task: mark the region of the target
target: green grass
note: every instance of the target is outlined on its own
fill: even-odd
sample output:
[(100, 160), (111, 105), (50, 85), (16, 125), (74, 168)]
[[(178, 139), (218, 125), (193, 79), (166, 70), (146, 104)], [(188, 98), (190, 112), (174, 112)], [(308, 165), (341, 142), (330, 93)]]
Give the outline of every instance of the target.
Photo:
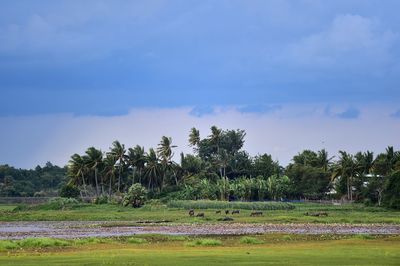
[(293, 204), (281, 202), (234, 202), (220, 201), (200, 200), (196, 201), (190, 200), (178, 200), (174, 201), (170, 201), (167, 206), (171, 208), (196, 209), (218, 209), (223, 210), (228, 209), (257, 210), (288, 210), (296, 208)]
[(10, 205), (6, 204), (8, 205), (4, 204), (5, 205), (0, 204), (0, 211), (11, 211), (15, 209), (18, 205)]
[[(66, 220), (85, 221), (114, 221), (110, 226), (127, 225), (133, 225), (150, 222), (179, 223), (219, 223), (217, 220), (226, 216), (223, 214), (215, 214), (216, 209), (195, 209), (196, 212), (205, 212), (205, 218), (189, 217), (187, 210), (178, 208), (170, 208), (164, 205), (156, 206), (145, 206), (144, 208), (136, 209), (108, 204), (101, 205), (87, 204), (80, 204), (77, 206), (71, 206), (67, 209), (53, 210), (46, 210), (31, 208), (22, 208), (16, 211), (5, 210), (0, 207), (0, 221), (62, 221)], [(247, 223), (383, 223), (400, 224), (400, 211), (388, 210), (384, 208), (370, 207), (365, 207), (359, 204), (346, 205), (340, 206), (314, 204), (294, 203), (295, 209), (287, 210), (263, 210), (264, 215), (260, 217), (250, 217), (251, 210), (236, 208), (234, 209), (240, 209), (240, 214), (228, 215), (235, 220), (232, 222)], [(306, 216), (305, 212), (318, 212), (323, 211), (328, 213), (328, 217), (320, 217)]]
[(254, 237), (245, 236), (240, 239), (240, 243), (243, 244), (262, 244), (265, 242)]
[(128, 238), (127, 241), (128, 243), (133, 244), (143, 244), (147, 243), (147, 240), (142, 238), (134, 237), (130, 237), (132, 238)]
[(205, 239), (197, 239), (193, 241), (185, 243), (187, 244), (185, 245), (191, 247), (200, 246), (218, 246), (222, 245), (222, 242), (219, 240), (207, 238), (203, 238)]
[[(72, 245), (55, 247), (46, 247), (39, 250), (26, 247), (22, 249), (9, 250), (0, 252), (0, 265), (323, 265), (398, 265), (400, 258), (400, 236), (378, 236), (372, 239), (362, 239), (351, 236), (323, 235), (291, 235), (291, 239), (283, 241), (283, 236), (278, 234), (269, 234), (249, 237), (262, 240), (265, 244), (250, 245), (241, 241), (242, 237), (238, 236), (217, 236), (206, 241), (202, 238), (191, 237), (191, 242), (206, 243), (222, 243), (218, 245), (206, 245), (200, 244), (187, 246), (186, 242), (174, 241), (157, 241), (158, 235), (143, 235), (139, 237), (148, 240), (147, 245), (132, 245), (126, 242), (126, 239), (103, 239), (101, 243), (89, 244), (78, 246), (73, 245), (75, 240), (68, 240)], [(0, 241), (1, 246), (6, 241)]]

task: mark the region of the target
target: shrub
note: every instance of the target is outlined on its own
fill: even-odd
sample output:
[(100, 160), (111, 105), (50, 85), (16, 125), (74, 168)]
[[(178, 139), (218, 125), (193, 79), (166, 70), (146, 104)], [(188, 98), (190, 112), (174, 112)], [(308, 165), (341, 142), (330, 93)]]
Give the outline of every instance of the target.
[(14, 242), (9, 240), (1, 240), (0, 243), (0, 251), (6, 250), (15, 249), (18, 247), (17, 243)]
[(400, 171), (395, 171), (389, 178), (385, 186), (383, 202), (385, 206), (395, 209), (400, 209)]
[(93, 201), (94, 204), (107, 204), (109, 200), (108, 196), (106, 195), (102, 195), (100, 196), (95, 198)]
[(43, 204), (31, 207), (34, 209), (39, 210), (59, 210), (71, 208), (80, 203), (75, 199), (73, 198), (53, 198), (48, 201), (48, 203)]
[(128, 239), (127, 238), (127, 242), (133, 244), (142, 244), (147, 243), (147, 240), (142, 238), (139, 238), (133, 237)]
[(64, 185), (60, 190), (60, 196), (64, 198), (78, 198), (80, 195), (80, 191), (77, 187), (70, 184), (66, 184), (68, 185)]
[(194, 241), (186, 243), (187, 246), (192, 246), (190, 247), (197, 246), (218, 246), (222, 245), (222, 242), (219, 240), (212, 239), (206, 238), (204, 239), (198, 239)]
[(249, 237), (245, 236), (247, 237), (243, 237), (240, 239), (240, 243), (245, 244), (262, 244), (265, 242), (263, 241), (253, 237)]
[(48, 238), (27, 238), (18, 242), (18, 245), (23, 248), (40, 248), (49, 247), (62, 246), (66, 246), (70, 245), (70, 243), (64, 240)]
[(354, 236), (356, 237), (354, 238), (366, 240), (374, 239), (374, 236), (372, 236), (368, 234), (359, 234)]
[(129, 189), (127, 193), (125, 193), (123, 201), (123, 205), (126, 206), (130, 205), (135, 208), (141, 207), (145, 202), (147, 193), (147, 190), (139, 183), (134, 183)]

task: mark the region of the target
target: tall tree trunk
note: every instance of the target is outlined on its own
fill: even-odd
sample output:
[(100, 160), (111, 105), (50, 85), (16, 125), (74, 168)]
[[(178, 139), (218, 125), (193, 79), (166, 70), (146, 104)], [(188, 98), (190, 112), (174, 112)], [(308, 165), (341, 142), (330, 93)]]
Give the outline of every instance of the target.
[(86, 183), (85, 180), (83, 172), (81, 172), (81, 176), (83, 184), (83, 186), (86, 198), (88, 196), (87, 193)]
[(96, 197), (100, 196), (99, 195), (99, 190), (98, 181), (97, 172), (97, 168), (96, 166), (94, 170), (95, 172), (95, 178), (96, 192)]
[(118, 181), (118, 191), (120, 194), (120, 187), (121, 179), (121, 175), (122, 165), (120, 164), (119, 174)]
[(112, 176), (110, 176), (109, 185), (109, 196), (111, 199), (112, 191)]

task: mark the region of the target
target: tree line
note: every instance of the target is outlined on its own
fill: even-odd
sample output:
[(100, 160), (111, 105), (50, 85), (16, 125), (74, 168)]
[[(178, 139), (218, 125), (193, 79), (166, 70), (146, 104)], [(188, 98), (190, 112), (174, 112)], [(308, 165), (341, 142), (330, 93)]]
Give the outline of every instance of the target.
[(173, 160), (175, 147), (171, 138), (163, 136), (157, 147), (146, 150), (141, 146), (127, 147), (118, 141), (114, 141), (107, 152), (90, 146), (83, 154), (73, 154), (66, 167), (60, 168), (49, 163), (43, 168), (38, 166), (33, 170), (16, 169), (6, 165), (0, 167), (0, 196), (24, 196), (41, 195), (67, 184), (73, 187), (84, 197), (111, 197), (125, 193), (134, 184), (141, 184), (148, 192), (150, 198), (177, 199), (208, 199), (252, 201), (259, 200), (316, 199), (343, 199), (379, 205), (383, 204), (394, 207), (400, 207), (400, 152), (389, 146), (384, 152), (377, 155), (369, 151), (352, 154), (345, 151), (339, 151), (338, 156), (330, 156), (325, 149), (317, 151), (304, 150), (293, 157), (290, 164), (284, 168), (268, 154), (260, 154), (252, 157), (243, 148), (246, 134), (244, 130), (223, 130), (213, 125), (206, 137), (201, 137), (199, 129), (191, 128), (188, 137), (188, 144), (194, 149), (192, 154), (180, 154), (178, 162)]
[(120, 194), (127, 191), (132, 184), (139, 183), (149, 191), (151, 197), (177, 199), (262, 200), (343, 198), (351, 201), (360, 201), (370, 204), (381, 205), (385, 197), (389, 199), (389, 184), (400, 170), (400, 152), (388, 146), (385, 152), (376, 156), (369, 151), (352, 154), (345, 151), (339, 151), (339, 157), (330, 156), (325, 149), (318, 151), (305, 150), (294, 156), (290, 164), (285, 169), (267, 153), (252, 157), (242, 148), (246, 134), (244, 130), (223, 130), (213, 125), (208, 136), (201, 138), (199, 129), (191, 128), (188, 138), (188, 143), (194, 149), (192, 154), (180, 154), (180, 162), (173, 161), (175, 147), (171, 138), (163, 136), (156, 149), (152, 148), (146, 151), (141, 145), (127, 148), (118, 141), (114, 141), (108, 151), (104, 152), (93, 147), (88, 148), (83, 155), (73, 154), (68, 165), (68, 175), (72, 184), (80, 188), (82, 195), (93, 196)]

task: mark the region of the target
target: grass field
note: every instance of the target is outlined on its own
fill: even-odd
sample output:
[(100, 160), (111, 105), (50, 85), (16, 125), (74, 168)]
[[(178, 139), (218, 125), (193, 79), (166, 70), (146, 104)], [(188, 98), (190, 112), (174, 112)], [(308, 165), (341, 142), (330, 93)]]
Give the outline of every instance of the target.
[[(19, 211), (13, 211), (14, 206), (0, 206), (0, 221), (52, 221), (73, 220), (80, 221), (84, 220), (89, 221), (127, 221), (134, 222), (151, 221), (156, 222), (165, 221), (177, 223), (217, 223), (218, 219), (226, 215), (216, 214), (214, 209), (196, 209), (196, 212), (205, 212), (205, 218), (190, 217), (187, 213), (187, 209), (179, 208), (169, 208), (163, 205), (151, 205), (136, 209), (114, 205), (108, 205), (80, 204), (63, 210), (42, 210), (39, 208), (29, 209), (23, 208)], [(288, 210), (263, 210), (264, 215), (260, 217), (250, 217), (251, 210), (247, 210), (241, 209), (239, 215), (229, 216), (234, 218), (234, 222), (253, 223), (385, 223), (400, 224), (400, 211), (395, 211), (374, 207), (366, 207), (358, 204), (338, 206), (307, 203), (294, 203), (295, 208)], [(306, 216), (305, 212), (318, 212), (323, 211), (328, 213), (328, 217), (322, 217)]]
[(224, 265), (228, 264), (233, 265), (398, 265), (400, 260), (400, 236), (377, 236), (373, 237), (341, 236), (271, 235), (251, 236), (252, 241), (242, 241), (244, 237), (236, 236), (215, 237), (211, 239), (204, 239), (200, 238), (188, 239), (184, 237), (175, 239), (164, 236), (145, 235), (133, 237), (139, 241), (128, 241), (132, 238), (116, 239), (110, 239), (81, 243), (72, 242), (66, 246), (53, 246), (46, 247), (30, 246), (11, 251), (0, 251), (0, 265)]

